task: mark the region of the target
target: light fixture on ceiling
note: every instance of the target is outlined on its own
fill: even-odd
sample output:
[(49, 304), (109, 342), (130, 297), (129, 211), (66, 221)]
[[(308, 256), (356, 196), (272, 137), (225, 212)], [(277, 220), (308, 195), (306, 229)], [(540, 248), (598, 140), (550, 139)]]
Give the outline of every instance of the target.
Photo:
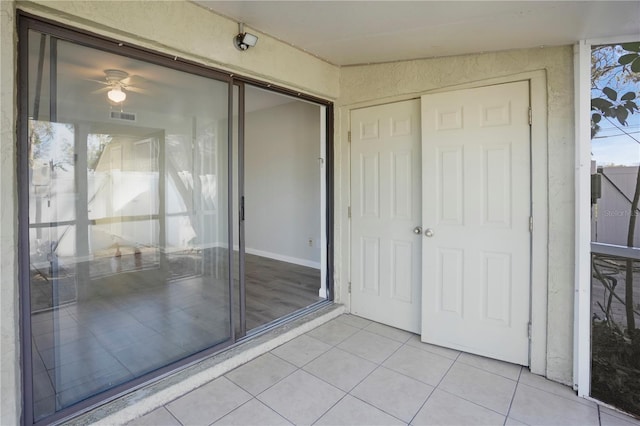
[(233, 41), (235, 46), (238, 50), (244, 51), (251, 47), (255, 46), (257, 44), (258, 38), (257, 36), (249, 33), (244, 32), (244, 24), (239, 22), (239, 35), (235, 36)]
[(123, 102), (126, 98), (126, 94), (119, 85), (115, 85), (112, 89), (108, 91), (107, 95), (109, 100), (110, 100), (115, 103), (119, 103)]

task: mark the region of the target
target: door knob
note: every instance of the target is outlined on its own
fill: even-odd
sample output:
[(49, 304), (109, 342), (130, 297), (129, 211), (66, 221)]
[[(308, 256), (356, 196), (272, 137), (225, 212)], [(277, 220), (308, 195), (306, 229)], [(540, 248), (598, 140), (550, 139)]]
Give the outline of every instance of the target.
[(414, 233), (418, 235), (422, 234), (422, 227), (420, 226), (416, 226), (413, 231)]
[(431, 228), (427, 228), (424, 233), (426, 237), (432, 237), (434, 236), (434, 232)]

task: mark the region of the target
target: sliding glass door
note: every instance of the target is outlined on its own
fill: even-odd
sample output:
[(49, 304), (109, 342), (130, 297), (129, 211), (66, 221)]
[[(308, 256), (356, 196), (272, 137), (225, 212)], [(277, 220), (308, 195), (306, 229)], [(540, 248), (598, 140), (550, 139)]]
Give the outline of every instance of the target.
[(239, 137), (234, 139), (234, 155), (237, 171), (234, 187), (235, 199), (239, 200), (234, 215), (239, 226), (235, 243), (239, 265), (239, 334), (250, 334), (326, 299), (326, 253), (327, 249), (326, 222), (326, 146), (324, 129), (326, 110), (322, 105), (244, 83), (239, 88), (242, 109), (239, 115)]
[(327, 204), (331, 188), (331, 162), (327, 127), (333, 110), (328, 105), (256, 87), (225, 73), (21, 16), (19, 54), (20, 72), (19, 186), (20, 267), (25, 424), (53, 423), (231, 345), (240, 337), (256, 333), (329, 300), (331, 211)]
[(24, 30), (28, 41), (22, 48), (23, 73), (21, 162), (20, 166), (22, 206), (21, 217), (29, 221), (22, 252), (25, 324), (25, 359), (29, 362), (25, 386), (30, 395), (28, 410), (34, 421), (53, 418), (70, 406), (89, 403), (94, 395), (111, 391), (200, 352), (234, 341), (231, 328), (228, 171), (229, 101), (230, 81), (173, 69), (62, 39), (41, 29)]

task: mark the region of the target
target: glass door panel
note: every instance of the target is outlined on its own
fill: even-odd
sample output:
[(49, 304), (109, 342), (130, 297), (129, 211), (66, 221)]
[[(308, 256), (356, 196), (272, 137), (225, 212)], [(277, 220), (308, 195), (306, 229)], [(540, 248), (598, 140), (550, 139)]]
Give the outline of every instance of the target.
[(33, 419), (43, 419), (95, 395), (232, 339), (230, 294), (228, 192), (228, 143), (227, 139), (229, 83), (120, 56), (30, 31), (28, 55), (28, 146), (30, 335), (32, 339)]
[(637, 416), (640, 415), (640, 253), (640, 224), (639, 217), (640, 185), (640, 115), (638, 111), (640, 53), (640, 42), (617, 45), (597, 46), (592, 49), (592, 88), (591, 97), (592, 207), (592, 230), (591, 247), (592, 251), (591, 310), (591, 396)]
[(323, 234), (322, 200), (324, 196), (322, 182), (325, 163), (321, 117), (322, 107), (316, 104), (245, 84), (244, 95), (244, 138), (241, 144), (242, 180), (240, 191), (242, 225), (244, 230), (240, 244), (244, 270), (245, 316), (246, 330), (251, 331), (309, 306), (324, 299), (320, 296), (322, 271), (326, 268), (322, 256), (326, 240)]

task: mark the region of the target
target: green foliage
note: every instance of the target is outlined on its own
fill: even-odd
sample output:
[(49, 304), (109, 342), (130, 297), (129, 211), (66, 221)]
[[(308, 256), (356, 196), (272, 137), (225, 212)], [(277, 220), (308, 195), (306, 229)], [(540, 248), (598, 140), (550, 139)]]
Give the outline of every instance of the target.
[[(610, 46), (604, 46), (595, 50), (592, 60), (592, 88), (597, 92), (598, 90), (602, 93), (591, 98), (591, 138), (595, 137), (600, 129), (599, 123), (605, 118), (616, 119), (621, 125), (626, 126), (629, 115), (640, 111), (637, 102), (637, 94), (633, 91), (627, 91), (621, 94), (612, 87), (616, 83), (622, 83), (630, 81), (636, 81), (640, 72), (640, 42)], [(612, 58), (619, 54), (617, 61)], [(605, 85), (601, 87), (603, 80)]]
[(634, 330), (634, 336), (626, 336), (616, 329), (609, 326), (604, 322), (594, 320), (592, 327), (592, 376), (591, 393), (593, 397), (607, 402), (630, 413), (640, 416), (640, 369), (640, 330)]

